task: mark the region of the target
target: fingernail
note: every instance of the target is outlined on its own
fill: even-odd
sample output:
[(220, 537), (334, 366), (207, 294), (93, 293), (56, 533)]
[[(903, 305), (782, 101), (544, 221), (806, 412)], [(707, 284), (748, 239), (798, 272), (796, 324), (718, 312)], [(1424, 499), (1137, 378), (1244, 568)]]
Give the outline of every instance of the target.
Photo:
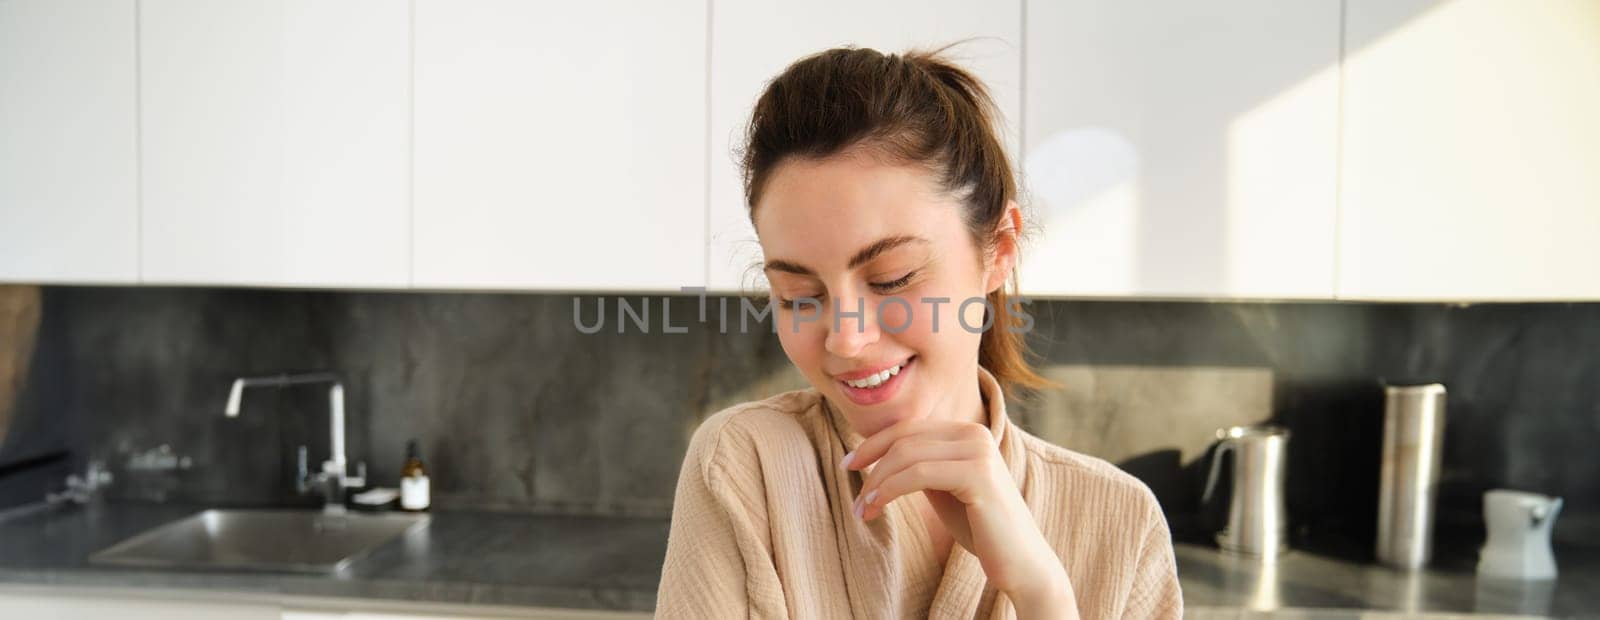
[(867, 494), (864, 498), (863, 504), (869, 504), (873, 502), (878, 493), (876, 489)]
[(858, 501), (853, 511), (856, 518), (861, 519), (863, 516), (864, 508), (862, 504)]
[(854, 451), (851, 451), (844, 456), (841, 462), (841, 467), (848, 468), (854, 456)]

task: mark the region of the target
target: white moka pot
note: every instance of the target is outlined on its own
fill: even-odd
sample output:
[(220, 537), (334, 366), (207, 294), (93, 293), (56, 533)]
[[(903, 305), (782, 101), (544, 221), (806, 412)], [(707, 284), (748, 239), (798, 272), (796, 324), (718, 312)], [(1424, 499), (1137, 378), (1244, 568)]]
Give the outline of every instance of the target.
[(1550, 543), (1553, 524), (1563, 503), (1561, 498), (1523, 492), (1497, 489), (1484, 493), (1484, 516), (1487, 532), (1487, 539), (1480, 553), (1477, 574), (1482, 577), (1529, 580), (1547, 580), (1556, 578), (1557, 570)]

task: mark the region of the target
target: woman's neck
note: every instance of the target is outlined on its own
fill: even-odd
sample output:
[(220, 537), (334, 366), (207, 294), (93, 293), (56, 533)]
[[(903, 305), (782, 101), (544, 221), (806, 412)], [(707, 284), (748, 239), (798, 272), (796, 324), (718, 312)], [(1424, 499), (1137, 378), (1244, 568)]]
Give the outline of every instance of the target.
[(955, 400), (947, 411), (947, 415), (958, 421), (975, 423), (989, 427), (989, 411), (981, 386), (974, 372), (974, 378), (968, 389), (959, 390), (954, 396)]

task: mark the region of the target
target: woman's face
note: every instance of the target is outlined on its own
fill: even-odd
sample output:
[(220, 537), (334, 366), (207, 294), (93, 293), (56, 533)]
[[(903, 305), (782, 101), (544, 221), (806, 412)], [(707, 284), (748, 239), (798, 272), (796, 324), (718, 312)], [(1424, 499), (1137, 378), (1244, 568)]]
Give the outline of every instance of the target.
[[(972, 414), (954, 408), (977, 405), (976, 372), (985, 306), (978, 300), (1003, 283), (1014, 261), (1014, 243), (985, 262), (964, 224), (961, 204), (940, 192), (934, 176), (920, 167), (886, 164), (859, 153), (820, 160), (786, 160), (770, 176), (754, 217), (772, 293), (780, 342), (791, 361), (859, 433), (868, 436), (901, 420), (930, 417), (964, 417)], [(1007, 224), (1016, 225), (1014, 204), (1008, 210)], [(886, 370), (893, 375), (873, 386)]]

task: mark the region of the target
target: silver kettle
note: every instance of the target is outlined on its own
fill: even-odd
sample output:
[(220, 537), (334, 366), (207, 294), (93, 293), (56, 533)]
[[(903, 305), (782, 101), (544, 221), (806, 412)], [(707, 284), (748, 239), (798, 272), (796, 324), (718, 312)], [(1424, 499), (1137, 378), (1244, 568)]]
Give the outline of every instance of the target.
[(1229, 504), (1227, 526), (1215, 536), (1219, 547), (1225, 551), (1257, 558), (1264, 562), (1272, 562), (1287, 549), (1287, 518), (1284, 495), (1288, 430), (1278, 425), (1263, 424), (1219, 429), (1216, 436), (1220, 443), (1213, 454), (1202, 502), (1209, 501), (1217, 483), (1223, 452), (1233, 451), (1232, 491)]

